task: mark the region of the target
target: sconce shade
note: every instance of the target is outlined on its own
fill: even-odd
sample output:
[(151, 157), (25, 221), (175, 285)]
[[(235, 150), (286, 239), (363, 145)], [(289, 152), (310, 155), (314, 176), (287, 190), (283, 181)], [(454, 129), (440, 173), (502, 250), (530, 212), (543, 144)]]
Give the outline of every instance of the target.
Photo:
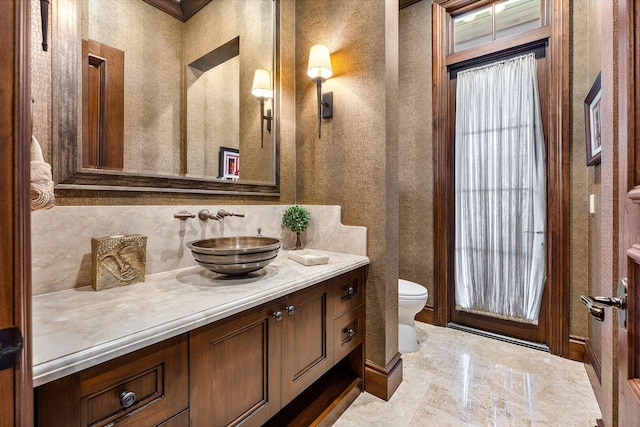
[(263, 69), (256, 69), (254, 76), (252, 87), (252, 94), (259, 98), (272, 98), (273, 92), (271, 84), (271, 74), (269, 70)]
[(311, 47), (309, 57), (307, 75), (313, 79), (318, 79), (326, 80), (332, 76), (332, 68), (329, 50), (325, 45), (315, 45)]

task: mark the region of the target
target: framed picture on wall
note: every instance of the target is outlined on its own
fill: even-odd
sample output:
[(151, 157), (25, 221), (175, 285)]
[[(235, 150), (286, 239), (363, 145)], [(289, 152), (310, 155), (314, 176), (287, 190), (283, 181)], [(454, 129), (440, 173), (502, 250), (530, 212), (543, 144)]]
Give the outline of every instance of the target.
[(239, 160), (239, 150), (237, 149), (225, 147), (220, 147), (219, 158), (219, 178), (229, 180), (238, 180), (240, 171)]
[(602, 121), (601, 82), (601, 74), (599, 74), (592, 86), (585, 100), (585, 123), (586, 145), (586, 156), (587, 166), (598, 164), (601, 160), (602, 138)]

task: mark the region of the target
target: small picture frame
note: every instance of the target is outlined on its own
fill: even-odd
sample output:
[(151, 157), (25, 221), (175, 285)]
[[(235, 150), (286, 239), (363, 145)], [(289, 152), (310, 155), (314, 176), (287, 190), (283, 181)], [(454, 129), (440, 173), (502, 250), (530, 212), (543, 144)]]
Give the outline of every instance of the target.
[(600, 163), (601, 159), (602, 139), (602, 111), (601, 74), (599, 74), (592, 86), (584, 102), (585, 120), (586, 150), (586, 158), (587, 166), (591, 166)]
[(219, 158), (219, 178), (227, 180), (238, 180), (240, 172), (239, 157), (239, 150), (237, 149), (225, 147), (220, 147)]

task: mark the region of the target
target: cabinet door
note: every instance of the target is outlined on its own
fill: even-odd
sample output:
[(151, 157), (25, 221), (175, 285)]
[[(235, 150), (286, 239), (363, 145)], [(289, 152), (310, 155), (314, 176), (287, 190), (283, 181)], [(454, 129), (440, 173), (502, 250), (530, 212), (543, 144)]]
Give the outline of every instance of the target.
[(260, 426), (280, 409), (280, 383), (279, 378), (281, 337), (279, 323), (273, 316), (273, 309), (263, 306), (190, 332), (190, 403), (191, 423), (193, 427), (227, 426), (241, 423), (245, 426)]
[(328, 319), (333, 317), (333, 300), (328, 296), (331, 289), (330, 282), (323, 283), (292, 294), (286, 298), (286, 303), (282, 310), (284, 318), (282, 324), (282, 405), (285, 405), (315, 381), (331, 367), (333, 362), (333, 328), (329, 326)]

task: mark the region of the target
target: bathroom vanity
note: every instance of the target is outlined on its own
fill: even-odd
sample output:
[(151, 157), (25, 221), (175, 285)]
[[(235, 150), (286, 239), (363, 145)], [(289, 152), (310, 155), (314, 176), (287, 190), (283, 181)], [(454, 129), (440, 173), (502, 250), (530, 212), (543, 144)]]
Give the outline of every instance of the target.
[(276, 425), (331, 424), (363, 390), (364, 366), (365, 310), (364, 300), (367, 257), (329, 252), (330, 262), (324, 265), (304, 266), (289, 259), (283, 250), (271, 265), (246, 277), (230, 278), (195, 267), (149, 275), (146, 282), (100, 292), (82, 288), (34, 296), (34, 380), (38, 426), (103, 426), (110, 425), (173, 426)]

